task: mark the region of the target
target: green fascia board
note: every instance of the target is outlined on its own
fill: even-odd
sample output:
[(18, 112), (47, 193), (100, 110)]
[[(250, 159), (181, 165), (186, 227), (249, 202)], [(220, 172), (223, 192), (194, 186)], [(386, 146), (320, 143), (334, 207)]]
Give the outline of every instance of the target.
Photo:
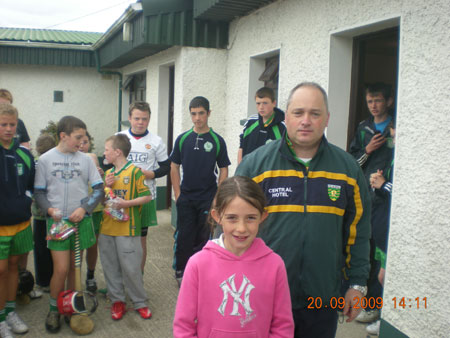
[(186, 46), (212, 48), (226, 48), (228, 43), (228, 33), (229, 27), (228, 23), (199, 20), (194, 19), (192, 10), (186, 11), (174, 12), (150, 16), (146, 16), (146, 42), (150, 44), (173, 46)]
[(103, 34), (101, 33), (59, 30), (37, 29), (19, 28), (0, 28), (0, 41), (29, 42), (54, 43), (57, 44), (86, 45), (91, 45), (97, 41)]
[(30, 65), (53, 66), (91, 67), (95, 67), (96, 65), (93, 51), (86, 50), (66, 49), (49, 48), (28, 47), (0, 46), (0, 64), (13, 64)]
[(143, 12), (144, 12), (144, 16), (149, 16), (162, 14), (174, 12), (187, 11), (193, 9), (193, 0), (141, 0)]
[(120, 30), (98, 48), (101, 68), (117, 68), (136, 61), (145, 57), (153, 55), (173, 46), (186, 46), (212, 48), (226, 48), (228, 43), (228, 23), (222, 22), (212, 22), (194, 19), (192, 10), (173, 12), (146, 16), (142, 14), (138, 15), (131, 21), (133, 34), (133, 41), (123, 41), (122, 33)]
[(276, 1), (277, 0), (248, 0), (244, 1), (240, 0), (194, 0), (194, 17), (198, 19), (220, 21), (224, 21), (229, 22), (238, 17), (244, 16), (257, 9)]

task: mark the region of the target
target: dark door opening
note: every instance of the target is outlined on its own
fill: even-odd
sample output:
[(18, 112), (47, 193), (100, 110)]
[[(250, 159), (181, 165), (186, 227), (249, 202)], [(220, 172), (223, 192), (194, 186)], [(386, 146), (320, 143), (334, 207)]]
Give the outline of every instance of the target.
[[(366, 104), (365, 93), (365, 88), (368, 83), (383, 82), (391, 85), (393, 90), (394, 98), (394, 102), (393, 107), (395, 107), (398, 77), (398, 59), (399, 31), (398, 27), (397, 27), (373, 33), (362, 35), (354, 38), (353, 45), (352, 74), (351, 85), (349, 119), (348, 123), (347, 150), (353, 138), (357, 127), (359, 123), (370, 115)], [(395, 109), (392, 113), (395, 115)]]

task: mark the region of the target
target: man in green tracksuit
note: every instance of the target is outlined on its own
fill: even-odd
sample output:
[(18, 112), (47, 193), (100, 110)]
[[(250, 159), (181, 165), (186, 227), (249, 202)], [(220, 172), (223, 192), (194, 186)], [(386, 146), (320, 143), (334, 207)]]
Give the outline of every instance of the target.
[(322, 87), (314, 83), (302, 83), (291, 90), (286, 111), (286, 137), (259, 148), (245, 157), (237, 169), (236, 174), (251, 177), (261, 186), (267, 196), (269, 216), (260, 231), (260, 235), (267, 244), (284, 259), (287, 268), (295, 323), (295, 337), (334, 337), (337, 329), (337, 308), (344, 305), (336, 305), (340, 292), (342, 266), (346, 266), (343, 275), (350, 280), (350, 288), (346, 291), (344, 313), (351, 322), (361, 310), (355, 306), (367, 292), (366, 284), (369, 268), (370, 205), (368, 188), (363, 173), (354, 158), (343, 150), (329, 143), (324, 136), (324, 130), (328, 124), (329, 114), (326, 94)]

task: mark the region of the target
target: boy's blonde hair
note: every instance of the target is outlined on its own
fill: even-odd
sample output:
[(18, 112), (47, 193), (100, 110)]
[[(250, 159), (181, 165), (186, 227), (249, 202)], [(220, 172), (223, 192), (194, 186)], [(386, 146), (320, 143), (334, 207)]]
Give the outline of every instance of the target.
[(0, 89), (0, 98), (2, 98), (8, 100), (11, 105), (13, 102), (13, 98), (11, 93), (6, 89)]
[(17, 120), (18, 118), (18, 112), (16, 108), (12, 105), (10, 103), (2, 102), (4, 103), (0, 103), (0, 115), (5, 115), (14, 116)]
[(108, 137), (105, 142), (105, 143), (111, 141), (112, 147), (113, 149), (117, 149), (121, 151), (125, 158), (127, 157), (131, 149), (131, 144), (129, 139), (126, 135), (122, 134), (118, 134)]

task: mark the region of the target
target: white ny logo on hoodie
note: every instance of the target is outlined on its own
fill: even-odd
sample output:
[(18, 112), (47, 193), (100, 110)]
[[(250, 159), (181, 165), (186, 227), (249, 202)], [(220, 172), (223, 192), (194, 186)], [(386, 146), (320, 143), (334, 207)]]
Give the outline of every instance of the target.
[[(238, 292), (235, 285), (235, 273), (233, 275), (221, 283), (220, 286), (224, 294), (222, 302), (218, 309), (219, 313), (223, 316), (225, 315), (225, 308), (227, 304), (229, 293), (233, 298), (233, 307), (231, 315), (236, 316), (240, 316), (239, 309), (239, 304), (241, 304), (245, 310), (246, 316), (250, 315), (253, 311), (251, 308), (249, 299), (250, 293), (255, 287), (248, 279), (244, 274), (243, 276), (243, 280)], [(244, 292), (244, 300), (240, 299)]]

